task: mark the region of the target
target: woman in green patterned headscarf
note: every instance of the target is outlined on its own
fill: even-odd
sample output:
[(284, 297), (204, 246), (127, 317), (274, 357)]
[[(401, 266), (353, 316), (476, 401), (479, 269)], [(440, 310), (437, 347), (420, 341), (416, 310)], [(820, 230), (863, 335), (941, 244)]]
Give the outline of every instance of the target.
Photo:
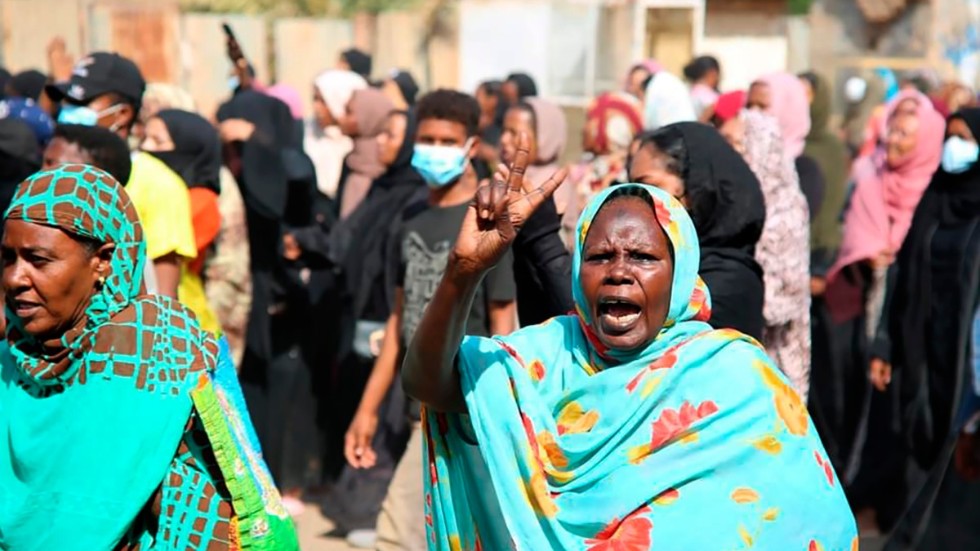
[(230, 364), (215, 338), (201, 329), (191, 313), (169, 298), (145, 295), (142, 274), (146, 258), (143, 234), (135, 209), (123, 188), (105, 172), (83, 165), (68, 165), (36, 174), (21, 185), (5, 217), (2, 253), (8, 331), (0, 350), (0, 548), (22, 550), (191, 549), (296, 549), (295, 535), (251, 437), (248, 416), (238, 406), (237, 390), (223, 375)]

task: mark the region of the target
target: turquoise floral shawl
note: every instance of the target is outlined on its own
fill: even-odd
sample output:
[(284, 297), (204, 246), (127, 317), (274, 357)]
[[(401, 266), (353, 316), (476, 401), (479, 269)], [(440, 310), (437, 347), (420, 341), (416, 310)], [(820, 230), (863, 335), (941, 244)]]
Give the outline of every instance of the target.
[[(537, 550), (640, 551), (649, 549), (722, 551), (744, 549), (783, 551), (850, 551), (858, 546), (855, 521), (803, 403), (757, 342), (733, 330), (713, 330), (704, 321), (710, 314), (710, 293), (698, 276), (699, 246), (693, 223), (679, 202), (653, 187), (631, 185), (609, 188), (590, 203), (579, 221), (573, 272), (577, 315), (561, 317), (503, 338), (465, 338), (457, 360), (468, 414), (425, 413), (426, 515), (430, 548), (438, 551), (522, 549)], [(582, 249), (592, 221), (610, 196), (625, 193), (647, 197), (674, 249), (674, 275), (668, 317), (661, 332), (645, 350), (631, 354), (603, 349), (589, 333), (589, 310), (578, 281)]]

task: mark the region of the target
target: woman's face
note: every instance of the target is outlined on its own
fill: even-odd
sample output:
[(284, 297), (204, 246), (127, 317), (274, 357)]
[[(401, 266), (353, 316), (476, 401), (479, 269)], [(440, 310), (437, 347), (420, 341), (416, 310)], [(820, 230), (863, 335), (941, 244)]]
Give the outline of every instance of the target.
[(754, 109), (762, 111), (768, 110), (771, 105), (771, 92), (768, 84), (758, 82), (751, 85), (747, 98), (746, 106), (750, 109)]
[(913, 98), (906, 98), (900, 102), (895, 108), (893, 116), (906, 115), (912, 116), (917, 115), (919, 103), (917, 99)]
[(407, 120), (406, 115), (402, 113), (394, 113), (388, 117), (384, 130), (377, 137), (380, 151), (379, 158), (383, 165), (387, 167), (392, 165), (395, 161), (402, 146), (406, 138)]
[(3, 261), (3, 285), (6, 304), (21, 321), (25, 332), (36, 339), (45, 340), (58, 337), (82, 319), (100, 278), (108, 275), (113, 245), (104, 245), (94, 252), (59, 229), (18, 220), (6, 220), (0, 251)]
[(685, 195), (685, 187), (682, 178), (670, 171), (668, 165), (668, 157), (652, 144), (648, 144), (634, 152), (628, 171), (630, 182), (651, 185), (659, 188), (669, 193), (683, 203)]
[(313, 108), (314, 116), (318, 124), (323, 128), (337, 124), (326, 104), (324, 99), (318, 88), (314, 85), (313, 102)]
[(918, 144), (919, 118), (914, 115), (903, 115), (895, 114), (889, 122), (885, 144), (887, 165), (891, 167), (896, 167), (912, 153)]
[(635, 67), (630, 73), (628, 79), (627, 92), (637, 98), (642, 100), (645, 96), (644, 83), (651, 77), (651, 73), (643, 67)]
[(719, 128), (720, 133), (739, 154), (744, 155), (746, 150), (745, 143), (745, 125), (741, 118), (734, 117), (724, 122), (723, 122)]
[(354, 99), (347, 103), (346, 113), (337, 123), (344, 134), (353, 138), (358, 136), (360, 132), (358, 126), (357, 116), (353, 109)]
[(950, 120), (947, 129), (947, 138), (955, 136), (972, 143), (978, 143), (977, 139), (972, 132), (967, 124), (961, 118), (954, 118)]
[(673, 272), (673, 265), (668, 238), (655, 216), (653, 207), (638, 197), (615, 198), (603, 207), (592, 222), (583, 248), (580, 272), (580, 282), (592, 323), (591, 328), (601, 343), (611, 349), (622, 351), (641, 350), (657, 337), (669, 312)]
[(524, 108), (510, 108), (506, 114), (504, 120), (503, 132), (501, 136), (501, 150), (502, 160), (506, 163), (513, 163), (516, 157), (518, 139), (521, 133), (527, 133), (529, 140), (529, 159), (538, 160), (537, 152), (536, 133), (531, 114)]
[(174, 151), (175, 145), (166, 125), (160, 118), (154, 117), (147, 122), (145, 129), (145, 137), (141, 145), (141, 149), (148, 152), (155, 152)]

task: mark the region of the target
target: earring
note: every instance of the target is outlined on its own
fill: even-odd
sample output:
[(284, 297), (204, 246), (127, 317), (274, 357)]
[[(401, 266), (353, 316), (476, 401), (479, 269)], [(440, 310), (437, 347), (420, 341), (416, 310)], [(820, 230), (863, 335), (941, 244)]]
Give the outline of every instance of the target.
[(99, 288), (103, 288), (105, 286), (106, 280), (105, 276), (100, 276), (98, 280), (98, 284)]

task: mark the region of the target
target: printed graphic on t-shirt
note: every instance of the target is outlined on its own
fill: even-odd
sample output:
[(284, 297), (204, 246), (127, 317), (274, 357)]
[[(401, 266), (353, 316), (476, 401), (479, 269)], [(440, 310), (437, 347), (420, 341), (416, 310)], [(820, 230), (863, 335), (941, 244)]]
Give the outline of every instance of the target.
[(404, 239), (402, 255), (405, 267), (404, 284), (404, 298), (402, 328), (402, 337), (405, 343), (410, 342), (426, 308), (440, 282), (447, 263), (452, 244), (450, 240), (438, 241), (431, 251), (418, 232), (410, 231)]

